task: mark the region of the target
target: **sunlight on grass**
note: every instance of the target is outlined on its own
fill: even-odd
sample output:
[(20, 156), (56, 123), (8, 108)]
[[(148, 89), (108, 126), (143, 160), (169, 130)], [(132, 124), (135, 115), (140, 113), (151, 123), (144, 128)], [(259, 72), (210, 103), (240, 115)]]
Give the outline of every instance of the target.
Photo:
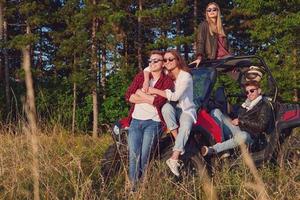
[[(90, 136), (81, 134), (73, 136), (67, 131), (61, 128), (53, 128), (45, 132), (38, 134), (39, 146), (40, 186), (41, 199), (152, 199), (205, 199), (205, 194), (203, 190), (203, 180), (201, 176), (187, 176), (179, 183), (175, 182), (164, 162), (159, 160), (151, 162), (147, 175), (143, 183), (140, 184), (139, 189), (136, 193), (130, 196), (126, 184), (126, 178), (127, 168), (123, 170), (115, 177), (111, 177), (110, 182), (104, 183), (101, 173), (101, 160), (104, 153), (110, 144), (112, 144), (112, 140), (109, 134), (102, 135), (96, 139), (92, 139)], [(31, 155), (29, 155), (29, 139), (25, 134), (0, 134), (0, 199), (33, 199), (33, 187), (32, 174), (30, 169), (31, 161)], [(299, 155), (295, 161), (286, 162), (283, 168), (267, 165), (258, 169), (258, 172), (265, 184), (268, 195), (272, 199), (297, 199), (300, 194), (300, 170)], [(248, 182), (254, 181), (247, 166), (242, 165), (232, 168), (228, 163), (223, 162), (212, 178), (213, 184), (219, 199), (256, 199), (258, 194), (244, 185)], [(294, 134), (299, 141), (299, 130)], [(295, 151), (300, 151), (298, 142)]]

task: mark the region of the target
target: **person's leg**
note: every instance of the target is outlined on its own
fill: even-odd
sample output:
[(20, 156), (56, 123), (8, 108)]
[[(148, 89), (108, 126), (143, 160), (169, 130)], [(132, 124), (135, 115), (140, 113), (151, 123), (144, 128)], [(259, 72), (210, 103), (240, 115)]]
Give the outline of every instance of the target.
[(134, 187), (137, 182), (139, 176), (140, 170), (140, 160), (141, 154), (142, 140), (143, 132), (141, 126), (141, 120), (132, 119), (129, 129), (128, 141), (129, 153), (129, 178), (133, 187)]
[(177, 128), (178, 130), (178, 126), (176, 118), (176, 111), (173, 105), (169, 103), (165, 103), (161, 110), (162, 112), (163, 117), (167, 127), (171, 132), (174, 138), (176, 138), (178, 133)]
[(252, 143), (252, 140), (250, 134), (244, 131), (241, 131), (239, 127), (237, 125), (235, 129), (232, 133), (234, 137), (221, 143), (218, 143), (212, 146), (212, 147), (216, 152), (217, 153), (234, 148), (243, 143), (250, 144)]
[(194, 121), (191, 115), (188, 114), (181, 111), (181, 109), (179, 109), (176, 111), (180, 114), (179, 121), (180, 126), (178, 130), (178, 136), (176, 137), (175, 144), (173, 150), (173, 154), (171, 158), (174, 159), (178, 159), (180, 154), (183, 154), (185, 145), (187, 143), (191, 130)]
[(151, 151), (155, 145), (156, 145), (160, 135), (161, 131), (161, 124), (160, 122), (156, 122), (152, 120), (147, 120), (146, 124), (145, 122), (144, 130), (142, 148), (141, 160), (141, 164), (142, 176), (145, 171), (149, 162), (151, 153)]
[(192, 116), (186, 113), (182, 113), (181, 110), (182, 109), (177, 109), (177, 113), (175, 114), (180, 114), (179, 120), (180, 122), (180, 126), (178, 130), (178, 134), (176, 138), (174, 147), (173, 148), (173, 152), (171, 158), (170, 157), (167, 161), (167, 164), (172, 172), (177, 176), (179, 176), (180, 175), (179, 170), (179, 165), (178, 161), (180, 154), (183, 154), (185, 145), (187, 143), (190, 133), (193, 123), (194, 122)]
[(213, 109), (210, 113), (211, 115), (219, 125), (221, 129), (222, 133), (222, 141), (224, 141), (229, 139), (233, 136), (231, 136), (231, 132), (229, 128), (224, 124), (224, 118), (228, 118), (228, 116), (224, 115), (221, 111), (220, 109)]

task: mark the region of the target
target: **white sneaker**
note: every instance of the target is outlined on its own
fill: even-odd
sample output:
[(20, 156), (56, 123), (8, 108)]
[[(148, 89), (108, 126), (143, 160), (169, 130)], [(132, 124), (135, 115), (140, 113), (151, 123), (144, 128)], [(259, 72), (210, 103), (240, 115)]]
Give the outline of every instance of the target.
[(176, 160), (169, 158), (166, 162), (166, 163), (174, 175), (175, 174), (176, 176), (180, 176), (179, 171), (179, 169), (178, 169), (180, 165), (178, 162), (178, 160)]

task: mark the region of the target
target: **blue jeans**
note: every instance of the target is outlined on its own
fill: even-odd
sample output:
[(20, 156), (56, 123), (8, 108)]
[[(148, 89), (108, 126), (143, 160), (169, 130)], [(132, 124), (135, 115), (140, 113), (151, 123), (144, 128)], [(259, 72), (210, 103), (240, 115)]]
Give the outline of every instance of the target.
[(216, 109), (215, 109), (211, 111), (210, 114), (214, 119), (219, 126), (220, 126), (221, 130), (222, 142), (227, 140), (231, 138), (232, 138), (232, 134), (230, 129), (225, 125), (223, 119), (226, 116), (220, 111), (222, 110)]
[(144, 174), (145, 171), (150, 158), (151, 150), (152, 148), (157, 142), (161, 132), (161, 123), (151, 120), (142, 120), (132, 119), (129, 129), (128, 141), (129, 151), (129, 177), (132, 184), (135, 185), (140, 177)]
[[(242, 131), (239, 127), (232, 124), (230, 118), (222, 113), (219, 109), (215, 109), (211, 111), (212, 116), (215, 118), (220, 125), (222, 129), (222, 138), (226, 140), (221, 143), (218, 143), (214, 145), (213, 146), (217, 153), (234, 148), (242, 143), (251, 144), (253, 141), (250, 135), (250, 134), (245, 131)], [(232, 137), (228, 140), (227, 137)]]
[[(175, 144), (173, 148), (173, 151), (180, 151), (182, 155), (184, 152), (184, 147), (188, 140), (194, 120), (193, 120), (192, 116), (184, 112), (182, 112), (182, 109), (174, 106), (169, 103), (166, 103), (162, 108), (162, 114), (167, 126), (168, 130), (173, 130), (178, 128), (178, 134), (175, 140)], [(180, 127), (178, 125), (177, 121), (179, 121)]]

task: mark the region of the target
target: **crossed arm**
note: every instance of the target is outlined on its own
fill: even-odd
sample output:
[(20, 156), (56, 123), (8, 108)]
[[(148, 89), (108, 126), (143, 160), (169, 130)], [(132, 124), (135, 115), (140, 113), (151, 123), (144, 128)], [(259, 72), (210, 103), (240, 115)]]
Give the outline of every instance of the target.
[(153, 105), (154, 99), (155, 97), (152, 95), (147, 94), (143, 92), (139, 89), (134, 93), (136, 94), (132, 94), (129, 99), (129, 102), (136, 104), (139, 103), (147, 103)]

